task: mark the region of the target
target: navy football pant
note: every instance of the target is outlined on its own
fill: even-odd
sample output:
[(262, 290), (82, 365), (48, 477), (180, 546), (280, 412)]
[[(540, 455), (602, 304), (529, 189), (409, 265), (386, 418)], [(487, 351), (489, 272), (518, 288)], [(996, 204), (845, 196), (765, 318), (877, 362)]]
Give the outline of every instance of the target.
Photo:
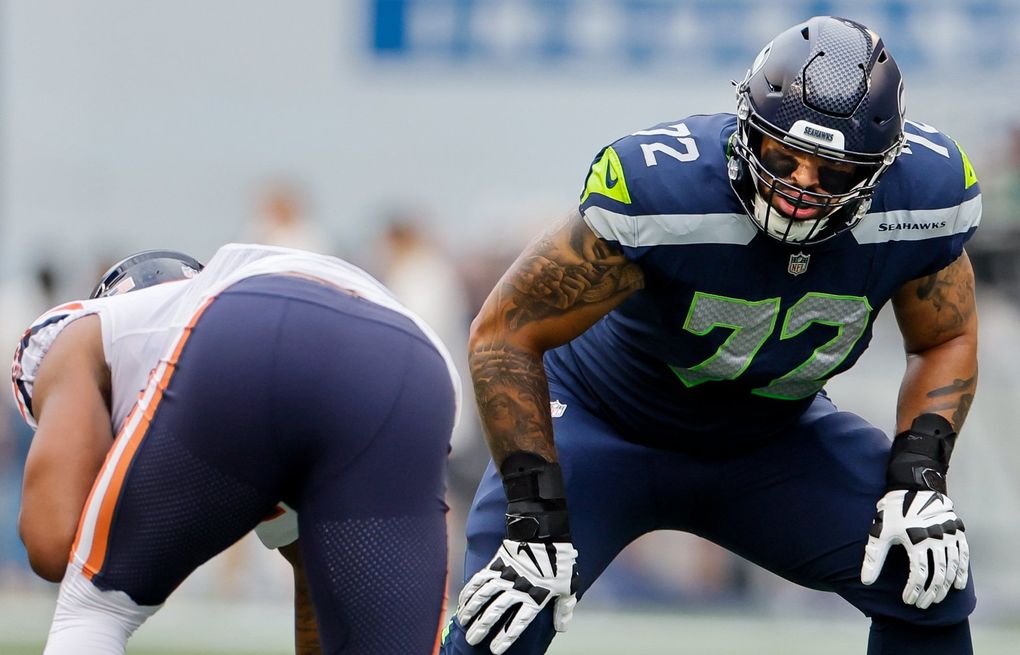
[(324, 652), (387, 655), (433, 652), (444, 608), (446, 568), (445, 469), (454, 412), (453, 386), (444, 359), (409, 318), (319, 282), (278, 274), (247, 279), (229, 288), (206, 307), (189, 331), (148, 423), (141, 423), (138, 436), (122, 435), (117, 439), (135, 447), (109, 500), (112, 511), (86, 532), (91, 535), (85, 572), (99, 589), (124, 591), (139, 605), (159, 605), (195, 568), (245, 535), (282, 500), (298, 511), (301, 549)]
[[(883, 433), (852, 413), (837, 411), (828, 399), (820, 395), (794, 428), (783, 437), (755, 451), (726, 458), (709, 459), (637, 445), (621, 439), (615, 431), (554, 383), (550, 396), (568, 405), (562, 417), (553, 419), (556, 444), (565, 479), (573, 542), (579, 553), (580, 594), (584, 593), (612, 560), (629, 543), (647, 532), (664, 529), (685, 531), (703, 537), (791, 581), (810, 588), (836, 592), (875, 621), (868, 655), (964, 655), (971, 652), (966, 620), (976, 604), (972, 581), (964, 591), (952, 590), (944, 601), (925, 610), (904, 604), (900, 598), (907, 579), (907, 560), (901, 548), (891, 552), (879, 581), (867, 588), (860, 582), (859, 575), (876, 502), (883, 494), (890, 441)], [(475, 497), (467, 522), (466, 580), (490, 561), (503, 537), (506, 501), (499, 475), (490, 463)], [(507, 653), (544, 653), (554, 635), (550, 604)], [(467, 647), (462, 627), (453, 621), (441, 652), (450, 655), (488, 652), (486, 645)], [(927, 645), (925, 635), (940, 635)]]

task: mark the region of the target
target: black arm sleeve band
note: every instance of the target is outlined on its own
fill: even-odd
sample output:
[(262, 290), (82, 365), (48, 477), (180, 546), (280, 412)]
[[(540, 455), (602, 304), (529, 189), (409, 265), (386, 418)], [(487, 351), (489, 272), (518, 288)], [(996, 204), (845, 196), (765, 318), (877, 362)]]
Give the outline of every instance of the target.
[(508, 500), (506, 537), (516, 541), (550, 542), (569, 541), (569, 524), (562, 471), (559, 465), (548, 461), (533, 453), (519, 451), (509, 455), (503, 462), (500, 468), (504, 489)]
[(946, 475), (957, 434), (948, 420), (937, 414), (928, 413), (918, 416), (912, 423), (910, 429), (899, 434), (894, 438), (887, 471), (887, 489), (931, 490), (946, 494)]

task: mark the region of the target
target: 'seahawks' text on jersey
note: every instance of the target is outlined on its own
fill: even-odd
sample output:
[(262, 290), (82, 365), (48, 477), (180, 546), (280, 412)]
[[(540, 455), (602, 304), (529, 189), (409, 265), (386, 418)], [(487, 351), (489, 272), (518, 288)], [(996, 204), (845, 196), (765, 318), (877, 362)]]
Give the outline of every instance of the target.
[(738, 442), (770, 437), (802, 411), (830, 377), (850, 368), (868, 345), (877, 313), (904, 283), (937, 272), (958, 258), (981, 218), (980, 187), (967, 157), (953, 140), (924, 124), (907, 123), (907, 147), (881, 180), (868, 215), (854, 229), (815, 246), (784, 245), (761, 232), (743, 210), (727, 178), (727, 142), (737, 126), (733, 114), (696, 115), (631, 134), (602, 149), (591, 166), (579, 205), (585, 221), (598, 236), (621, 245), (625, 255), (643, 268), (646, 285), (580, 337), (546, 355), (548, 374), (591, 404), (633, 440), (686, 449), (707, 433), (724, 434)]

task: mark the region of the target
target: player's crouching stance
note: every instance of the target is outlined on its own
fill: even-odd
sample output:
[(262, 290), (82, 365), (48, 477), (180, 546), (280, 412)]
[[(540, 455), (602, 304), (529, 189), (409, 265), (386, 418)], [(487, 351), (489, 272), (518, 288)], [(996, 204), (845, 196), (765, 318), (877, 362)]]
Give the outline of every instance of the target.
[[(221, 248), (206, 267), (179, 253), (150, 251), (125, 260), (104, 279), (90, 299), (57, 307), (35, 322), (20, 341), (14, 364), (15, 392), (26, 420), (37, 428), (26, 465), (20, 529), (34, 569), (46, 579), (62, 581), (45, 655), (106, 655), (123, 653), (128, 638), (194, 569), (257, 526), (265, 543), (282, 551), (295, 566), (297, 651), (303, 653), (403, 655), (435, 652), (444, 608), (446, 567), (445, 488), (446, 457), (460, 389), (449, 356), (431, 330), (364, 272), (338, 259), (283, 248), (231, 245)], [(295, 510), (264, 524), (281, 503)], [(388, 617), (396, 607), (402, 618), (396, 625)]]
[[(533, 241), (492, 291), (471, 328), (470, 361), (481, 416), (493, 458), (476, 495), (467, 523), (466, 583), (442, 650), (446, 655), (543, 653), (569, 620), (575, 603), (625, 545), (651, 530), (672, 529), (699, 535), (802, 586), (838, 593), (872, 620), (868, 655), (966, 655), (972, 652), (968, 618), (976, 603), (963, 524), (947, 494), (945, 479), (954, 443), (972, 402), (977, 376), (977, 327), (973, 273), (964, 246), (981, 220), (978, 180), (959, 145), (930, 126), (905, 121), (900, 71), (876, 34), (852, 20), (817, 16), (780, 34), (761, 51), (737, 90), (736, 114), (695, 115), (637, 131), (602, 149), (592, 163), (577, 211)], [(852, 367), (868, 345), (877, 310), (888, 303), (895, 311), (908, 360), (898, 399), (894, 440), (855, 414), (838, 410), (823, 390), (827, 379)]]

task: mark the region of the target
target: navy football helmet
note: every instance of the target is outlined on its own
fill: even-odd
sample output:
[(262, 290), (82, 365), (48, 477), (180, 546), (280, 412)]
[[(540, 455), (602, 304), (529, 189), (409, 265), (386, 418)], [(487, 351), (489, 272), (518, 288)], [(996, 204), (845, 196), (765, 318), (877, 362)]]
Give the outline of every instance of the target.
[(203, 265), (195, 259), (183, 253), (165, 250), (147, 250), (132, 255), (113, 265), (103, 276), (88, 298), (107, 297), (160, 284), (166, 282), (192, 278), (202, 270)]
[[(902, 150), (904, 139), (903, 83), (899, 69), (878, 35), (859, 23), (839, 17), (814, 17), (781, 33), (761, 51), (742, 81), (736, 85), (738, 127), (730, 142), (729, 178), (745, 210), (759, 228), (780, 241), (799, 244), (818, 243), (855, 226), (868, 211), (877, 182)], [(817, 183), (807, 190), (789, 182), (789, 177), (796, 168), (794, 156), (818, 163)], [(762, 156), (763, 143), (770, 139), (792, 156), (778, 163)]]

